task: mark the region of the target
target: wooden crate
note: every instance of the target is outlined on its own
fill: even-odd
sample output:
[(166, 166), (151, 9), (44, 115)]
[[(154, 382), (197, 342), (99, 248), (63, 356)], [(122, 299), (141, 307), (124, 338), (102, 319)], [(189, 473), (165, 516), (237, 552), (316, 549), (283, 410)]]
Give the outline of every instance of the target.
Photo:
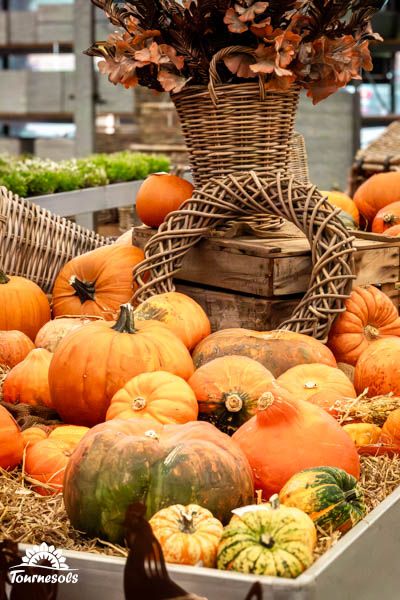
[[(196, 299), (205, 309), (210, 317), (213, 329), (238, 326), (263, 330), (275, 328), (289, 316), (307, 288), (311, 272), (311, 257), (308, 241), (289, 224), (279, 234), (295, 237), (259, 239), (248, 237), (229, 239), (211, 237), (202, 241), (188, 253), (176, 278), (177, 288)], [(395, 287), (400, 279), (400, 241), (380, 241), (368, 239), (356, 239), (355, 244), (357, 251), (355, 256), (357, 277), (355, 285), (379, 284), (399, 307), (400, 291)], [(133, 234), (134, 243), (143, 247), (154, 231), (145, 227), (136, 227)]]

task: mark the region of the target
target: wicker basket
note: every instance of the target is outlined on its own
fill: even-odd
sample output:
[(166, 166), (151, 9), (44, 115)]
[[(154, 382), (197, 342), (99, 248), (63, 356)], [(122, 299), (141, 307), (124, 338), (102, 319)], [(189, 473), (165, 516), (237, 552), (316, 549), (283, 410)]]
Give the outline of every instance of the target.
[(360, 150), (357, 154), (351, 171), (349, 187), (352, 196), (361, 184), (374, 174), (390, 171), (400, 171), (400, 122), (393, 122), (385, 131), (381, 136), (369, 145), (366, 149)]
[(18, 197), (4, 187), (0, 187), (0, 246), (1, 266), (4, 271), (11, 275), (17, 275), (26, 277), (38, 284), (46, 293), (50, 292), (53, 286), (55, 278), (62, 267), (67, 261), (76, 256), (112, 242), (109, 239), (83, 228), (69, 220), (55, 215), (24, 199)]

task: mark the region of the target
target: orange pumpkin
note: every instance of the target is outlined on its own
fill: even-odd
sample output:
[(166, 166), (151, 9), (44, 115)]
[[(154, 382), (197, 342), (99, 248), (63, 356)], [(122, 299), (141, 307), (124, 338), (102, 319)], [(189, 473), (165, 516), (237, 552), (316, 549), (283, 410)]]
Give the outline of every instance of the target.
[(0, 467), (4, 469), (12, 469), (18, 465), (22, 460), (24, 444), (22, 435), (19, 427), (14, 419), (8, 411), (2, 406), (0, 406)]
[(312, 396), (318, 392), (327, 391), (332, 391), (337, 393), (344, 397), (356, 398), (357, 396), (353, 385), (345, 374), (340, 370), (336, 368), (321, 364), (307, 364), (305, 365), (298, 365), (288, 370), (277, 379), (278, 384), (285, 388), (294, 398), (307, 401)]
[(21, 432), (23, 439), (24, 447), (28, 445), (28, 444), (32, 445), (42, 440), (47, 439), (50, 429), (51, 428), (39, 425), (35, 425), (26, 429)]
[(0, 270), (0, 306), (2, 307), (0, 313), (0, 330), (15, 330), (23, 332), (33, 341), (37, 333), (42, 326), (51, 319), (50, 306), (47, 297), (43, 291), (33, 282), (23, 277), (13, 276), (8, 276)]
[(391, 204), (400, 200), (400, 172), (388, 172), (374, 175), (365, 181), (358, 189), (354, 197), (354, 201), (361, 214), (365, 217), (368, 222), (371, 223), (379, 210)]
[[(62, 492), (63, 486), (64, 473), (70, 457), (72, 455), (75, 445), (59, 439), (50, 439), (48, 438), (26, 447), (25, 464), (25, 472), (32, 481), (34, 490), (41, 495), (46, 496)], [(38, 485), (34, 485), (39, 482), (45, 484), (44, 486)]]
[(383, 337), (400, 335), (400, 318), (397, 310), (388, 296), (374, 286), (356, 287), (345, 303), (345, 311), (339, 315), (334, 322), (329, 335), (328, 345), (335, 355), (336, 359), (340, 362), (356, 365), (357, 361), (363, 352), (372, 342)]
[(194, 369), (192, 360), (186, 347), (165, 325), (156, 321), (145, 321), (134, 323), (133, 307), (128, 304), (121, 306), (120, 317), (115, 325), (102, 321), (94, 322), (68, 335), (60, 344), (56, 350), (49, 369), (49, 381), (51, 396), (54, 407), (66, 423), (91, 426), (104, 421), (108, 407), (114, 394), (120, 389), (133, 377), (144, 372), (164, 370), (187, 379), (192, 375)]
[(175, 375), (162, 371), (143, 373), (129, 380), (123, 388), (116, 392), (112, 399), (106, 415), (106, 420), (117, 418), (127, 419), (136, 418), (151, 419), (163, 424), (177, 424), (196, 420), (198, 413), (197, 401), (194, 393), (186, 381)]
[(328, 201), (335, 207), (340, 208), (351, 216), (356, 224), (359, 225), (360, 219), (360, 215), (357, 206), (350, 196), (344, 193), (339, 191), (334, 190), (332, 191), (321, 191), (321, 194), (327, 197)]
[(53, 440), (57, 439), (72, 445), (77, 445), (81, 440), (85, 434), (89, 431), (88, 427), (81, 426), (67, 425), (60, 425), (52, 429), (48, 436), (49, 439)]
[(394, 445), (400, 449), (400, 409), (395, 409), (388, 417), (385, 422), (382, 428), (381, 439), (385, 444)]
[(386, 237), (387, 236), (394, 237), (400, 236), (400, 225), (397, 225), (393, 226), (389, 227), (391, 228), (386, 229), (384, 233)]
[[(379, 210), (374, 219), (372, 225), (372, 232), (377, 233), (386, 233), (386, 230), (400, 224), (400, 202), (395, 202), (390, 204)], [(400, 198), (400, 191), (399, 196)]]
[(134, 266), (143, 260), (144, 255), (142, 250), (133, 246), (115, 245), (101, 247), (73, 259), (64, 266), (56, 279), (53, 291), (53, 316), (90, 315), (100, 316), (107, 320), (115, 320), (118, 314), (120, 305), (130, 300), (134, 292), (132, 273)]
[(368, 396), (372, 397), (389, 394), (400, 395), (400, 379), (399, 375), (400, 353), (400, 338), (396, 337), (386, 337), (373, 343), (363, 352), (358, 361), (356, 366), (354, 383), (357, 393), (362, 394), (368, 387)]
[(327, 411), (332, 416), (336, 418), (342, 417), (345, 410), (349, 404), (349, 400), (345, 398), (341, 394), (336, 391), (332, 390), (325, 390), (316, 393), (312, 395), (307, 399), (310, 403), (314, 404)]
[(174, 175), (165, 173), (156, 173), (147, 177), (140, 187), (136, 197), (136, 210), (137, 214), (144, 224), (153, 227), (159, 227), (169, 213), (179, 209), (183, 202), (191, 198), (194, 188), (192, 184), (186, 180)]
[(380, 441), (381, 435), (381, 429), (374, 424), (368, 423), (351, 423), (353, 424), (344, 425), (343, 428), (346, 433), (351, 437), (357, 448), (362, 448), (360, 447), (376, 444)]
[(81, 327), (90, 323), (95, 319), (101, 317), (58, 317), (45, 324), (39, 331), (35, 339), (35, 345), (39, 348), (44, 348), (50, 352), (54, 353), (55, 350), (63, 338), (71, 332)]
[(14, 404), (21, 403), (36, 406), (43, 406), (52, 407), (48, 379), (48, 373), (53, 354), (44, 349), (38, 348), (31, 351), (24, 360), (11, 369), (4, 380), (3, 387), (3, 397), (5, 401)]
[(117, 245), (123, 245), (132, 246), (133, 244), (133, 230), (129, 229), (122, 234), (115, 240), (114, 244)]
[(135, 311), (135, 320), (148, 320), (146, 319), (158, 320), (162, 322), (181, 339), (188, 349), (193, 349), (200, 341), (211, 333), (211, 328), (209, 320), (202, 307), (195, 301), (187, 295), (177, 292), (166, 292), (152, 297), (140, 305)]
[(247, 357), (234, 355), (220, 357), (205, 364), (195, 371), (188, 383), (192, 388), (199, 404), (199, 416), (201, 420), (205, 420), (210, 422), (223, 432), (232, 435), (239, 427), (256, 413), (258, 400), (263, 393), (269, 390), (274, 379), (273, 375), (260, 363)]
[(248, 458), (255, 479), (255, 489), (261, 489), (265, 498), (279, 492), (286, 482), (295, 474), (307, 468), (322, 466), (331, 466), (340, 468), (358, 478), (360, 473), (359, 457), (353, 442), (335, 419), (322, 409), (308, 402), (291, 398), (288, 393), (281, 389), (273, 390), (260, 396), (258, 413), (238, 429), (233, 438)]
[(21, 331), (0, 331), (0, 364), (11, 368), (23, 361), (26, 357), (35, 347), (30, 338)]

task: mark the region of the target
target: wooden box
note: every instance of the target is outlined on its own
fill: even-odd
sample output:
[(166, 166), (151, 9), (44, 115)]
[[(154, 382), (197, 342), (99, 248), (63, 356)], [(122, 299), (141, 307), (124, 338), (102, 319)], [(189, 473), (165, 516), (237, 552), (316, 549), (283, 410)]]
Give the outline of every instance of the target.
[[(308, 241), (288, 224), (280, 233), (281, 237), (262, 239), (247, 237), (232, 239), (212, 237), (203, 240), (186, 255), (181, 269), (176, 278), (177, 289), (190, 295), (202, 305), (210, 317), (213, 329), (233, 327), (240, 327), (267, 330), (275, 328), (290, 315), (307, 288), (311, 272), (311, 257)], [(370, 239), (357, 239), (354, 244), (357, 250), (355, 256), (357, 277), (355, 285), (373, 284), (381, 286), (398, 307), (400, 293), (395, 287), (400, 278), (400, 241), (378, 241)], [(135, 244), (143, 247), (154, 231), (143, 226), (134, 229), (133, 238)], [(298, 236), (285, 238), (281, 235)]]

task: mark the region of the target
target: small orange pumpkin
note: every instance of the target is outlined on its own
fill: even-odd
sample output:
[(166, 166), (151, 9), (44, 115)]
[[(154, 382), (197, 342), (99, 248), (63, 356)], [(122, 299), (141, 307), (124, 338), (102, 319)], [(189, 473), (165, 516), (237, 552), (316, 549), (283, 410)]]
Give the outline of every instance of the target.
[(47, 439), (49, 432), (49, 428), (44, 426), (38, 425), (34, 425), (22, 431), (23, 442), (25, 448), (28, 444), (32, 445), (42, 440)]
[[(390, 204), (379, 210), (374, 219), (372, 225), (372, 232), (377, 233), (386, 233), (386, 230), (400, 224), (400, 202), (395, 202)], [(399, 195), (400, 198), (400, 192)]]
[(354, 442), (357, 447), (361, 447), (376, 444), (380, 441), (381, 435), (381, 429), (374, 424), (368, 423), (351, 423), (342, 427), (350, 436)]
[(24, 444), (23, 443), (23, 438), (19, 427), (12, 415), (2, 406), (0, 406), (0, 467), (4, 469), (12, 469), (18, 465), (22, 460)]
[(396, 409), (390, 413), (382, 428), (382, 440), (384, 443), (396, 446), (400, 449), (400, 409)]
[(400, 337), (385, 337), (368, 346), (366, 350), (361, 354), (356, 366), (354, 384), (358, 394), (362, 394), (368, 387), (368, 396), (373, 397), (383, 395), (392, 394), (396, 396), (400, 396), (400, 380), (399, 375), (400, 353)]
[(400, 197), (400, 172), (387, 172), (374, 175), (366, 180), (358, 189), (354, 197), (354, 200), (361, 214), (371, 223), (379, 210), (395, 202), (399, 201)]
[[(25, 467), (26, 474), (33, 480), (34, 485), (33, 489), (38, 493), (44, 496), (51, 495), (62, 492), (64, 475), (65, 469), (76, 445), (72, 444), (60, 439), (50, 439), (48, 438), (31, 445), (26, 446)], [(44, 486), (35, 484), (38, 482), (45, 484)]]
[(300, 365), (293, 367), (280, 376), (277, 380), (277, 383), (287, 390), (296, 400), (309, 400), (314, 394), (324, 391), (333, 391), (339, 394), (343, 397), (356, 398), (357, 396), (353, 385), (344, 373), (339, 369), (322, 364), (310, 364), (306, 365)]
[(136, 198), (136, 210), (137, 214), (144, 224), (153, 227), (159, 227), (169, 213), (179, 209), (183, 202), (191, 198), (194, 188), (192, 184), (186, 180), (174, 175), (166, 173), (156, 173), (148, 176), (139, 189)]
[(350, 196), (340, 191), (333, 190), (331, 191), (321, 191), (321, 194), (327, 197), (329, 202), (335, 207), (340, 208), (351, 216), (356, 224), (359, 225), (360, 219), (360, 215), (357, 206)]
[(11, 331), (0, 331), (0, 364), (11, 368), (24, 360), (27, 356), (35, 347), (32, 341), (27, 335), (20, 331), (9, 330)]
[(49, 387), (48, 378), (49, 369), (53, 354), (42, 348), (38, 348), (31, 351), (23, 361), (13, 367), (6, 377), (3, 384), (3, 397), (5, 401), (14, 404), (21, 403), (33, 406), (52, 406)]
[(198, 410), (197, 400), (194, 393), (186, 381), (180, 377), (163, 371), (157, 371), (149, 373), (143, 373), (129, 380), (124, 387), (117, 392), (113, 397), (106, 416), (106, 420), (117, 418), (127, 419), (136, 418), (151, 419), (163, 424), (172, 424), (185, 423), (197, 420)]

